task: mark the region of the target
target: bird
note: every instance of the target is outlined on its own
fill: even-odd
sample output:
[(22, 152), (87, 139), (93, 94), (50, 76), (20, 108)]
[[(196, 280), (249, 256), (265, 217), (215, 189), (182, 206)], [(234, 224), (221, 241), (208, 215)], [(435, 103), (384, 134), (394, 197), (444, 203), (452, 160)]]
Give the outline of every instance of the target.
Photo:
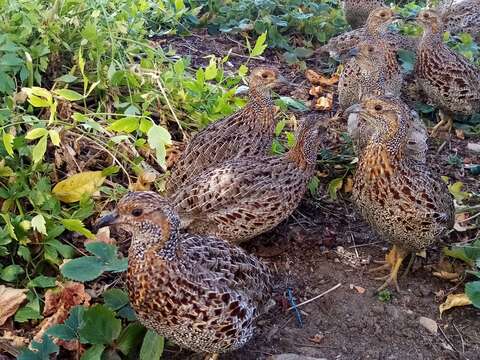
[(170, 194), (209, 167), (217, 165), (227, 160), (237, 157), (264, 155), (269, 152), (274, 136), (274, 131), (276, 124), (275, 109), (271, 96), (271, 90), (287, 82), (275, 67), (254, 67), (249, 77), (249, 100), (243, 108), (228, 117), (211, 124), (195, 135), (188, 144), (185, 150), (175, 164), (166, 183), (165, 193)]
[(354, 179), (352, 194), (353, 202), (361, 215), (371, 227), (378, 233), (381, 238), (393, 244), (392, 250), (387, 254), (385, 264), (371, 271), (390, 269), (390, 274), (381, 279), (386, 280), (379, 291), (393, 284), (399, 292), (397, 275), (402, 262), (408, 254), (414, 254), (437, 242), (454, 224), (454, 206), (453, 199), (442, 179), (431, 171), (427, 163), (418, 161), (410, 157), (406, 151), (408, 122), (405, 116), (404, 106), (398, 98), (387, 96), (367, 98), (347, 111), (355, 112), (371, 126), (374, 131), (360, 156)]
[[(355, 55), (345, 66), (340, 78), (338, 86), (340, 108), (344, 110), (353, 105), (360, 102), (362, 98), (374, 95), (383, 95), (400, 96), (403, 78), (395, 53), (388, 45), (377, 39), (370, 39), (362, 42), (350, 52)], [(424, 162), (426, 158), (427, 146), (427, 132), (424, 124), (419, 117), (417, 113), (405, 105), (403, 110), (408, 121), (408, 137), (407, 150), (409, 154), (418, 160)], [(365, 148), (371, 135), (372, 129), (365, 121), (359, 118), (358, 114), (351, 113), (348, 117), (348, 124), (347, 128), (357, 154)]]
[(394, 95), (399, 96), (402, 86), (402, 74), (396, 56), (395, 51), (387, 44), (377, 38), (371, 38), (361, 42), (354, 48), (349, 53), (352, 57), (345, 65), (340, 77), (338, 85), (339, 103), (341, 109), (345, 109), (360, 101), (362, 97), (370, 95), (383, 95), (387, 93)]
[(272, 285), (272, 274), (265, 264), (239, 247), (232, 245), (221, 239), (209, 236), (201, 236), (179, 231), (180, 219), (173, 206), (167, 199), (152, 191), (128, 192), (118, 203), (115, 210), (99, 219), (96, 227), (118, 226), (132, 233), (132, 239), (128, 254), (128, 265), (126, 285), (130, 301), (139, 321), (146, 327), (182, 347), (198, 353), (208, 353), (207, 358), (214, 359), (221, 353), (239, 349), (253, 337), (257, 318), (268, 308), (267, 304), (271, 297)]
[(440, 13), (446, 31), (453, 35), (457, 35), (461, 33), (470, 33), (474, 41), (480, 41), (480, 0), (469, 0), (457, 1), (447, 0), (437, 9)]
[(182, 228), (193, 233), (213, 235), (233, 243), (238, 243), (246, 241), (273, 228), (290, 215), (298, 206), (307, 188), (307, 184), (314, 174), (320, 139), (320, 122), (314, 112), (301, 121), (296, 136), (296, 144), (287, 152), (279, 156), (274, 155), (268, 156), (247, 157), (231, 160), (202, 173), (170, 197), (182, 220)]
[(342, 5), (345, 15), (347, 21), (353, 29), (359, 28), (364, 25), (371, 11), (377, 8), (385, 5), (383, 0), (343, 0)]
[(432, 134), (434, 137), (438, 130), (444, 127), (450, 131), (453, 126), (452, 114), (471, 115), (480, 111), (480, 69), (471, 63), (464, 57), (452, 50), (443, 43), (442, 38), (444, 27), (440, 14), (433, 10), (423, 10), (418, 14), (417, 19), (424, 31), (418, 46), (417, 59), (415, 66), (415, 74), (417, 78), (417, 83), (432, 103), (439, 108), (439, 116), (441, 121), (433, 128)]
[(343, 60), (346, 54), (360, 42), (373, 37), (380, 37), (383, 42), (389, 44), (394, 50), (405, 49), (411, 51), (416, 51), (417, 39), (412, 37), (405, 36), (395, 32), (388, 30), (389, 25), (399, 18), (389, 7), (378, 7), (370, 12), (365, 26), (339, 35), (330, 39), (327, 44), (322, 46), (316, 50), (317, 54), (327, 53), (333, 58)]

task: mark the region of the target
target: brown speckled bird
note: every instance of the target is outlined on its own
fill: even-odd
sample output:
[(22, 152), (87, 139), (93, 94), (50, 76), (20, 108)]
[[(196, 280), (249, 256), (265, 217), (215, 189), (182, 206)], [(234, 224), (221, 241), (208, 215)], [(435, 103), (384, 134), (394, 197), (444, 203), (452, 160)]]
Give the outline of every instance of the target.
[(302, 121), (297, 132), (297, 144), (286, 153), (280, 156), (247, 157), (232, 160), (204, 172), (173, 194), (172, 201), (182, 220), (182, 228), (187, 228), (191, 233), (214, 235), (233, 243), (237, 243), (248, 240), (273, 228), (290, 215), (297, 207), (307, 187), (308, 182), (314, 173), (319, 142), (319, 122), (314, 114)]
[(131, 304), (142, 324), (184, 348), (197, 352), (213, 355), (237, 349), (243, 346), (253, 336), (256, 318), (265, 310), (264, 306), (271, 297), (271, 274), (264, 264), (256, 258), (218, 238), (179, 233), (180, 220), (172, 205), (164, 198), (153, 192), (130, 192), (122, 198), (113, 212), (99, 220), (98, 226), (118, 225), (133, 234), (128, 256), (127, 288)]
[(460, 33), (470, 33), (475, 41), (480, 41), (480, 0), (445, 0), (440, 3), (436, 10), (441, 14), (441, 17), (444, 24), (445, 31), (448, 31), (451, 35), (456, 35)]
[(239, 157), (265, 155), (270, 150), (273, 139), (276, 122), (274, 105), (271, 99), (271, 89), (286, 81), (276, 69), (268, 67), (256, 67), (252, 72), (249, 78), (249, 101), (242, 109), (226, 118), (211, 124), (194, 136), (179, 159), (175, 164), (166, 186), (166, 193), (172, 193), (208, 167), (217, 165), (227, 160)]
[(440, 108), (439, 114), (441, 121), (434, 127), (433, 134), (444, 125), (449, 131), (453, 125), (452, 114), (457, 113), (467, 115), (480, 111), (480, 69), (469, 62), (466, 58), (447, 47), (442, 40), (444, 28), (442, 21), (438, 13), (432, 10), (425, 10), (419, 13), (417, 20), (424, 28), (424, 32), (419, 44), (415, 72), (418, 84), (432, 103)]
[(341, 75), (338, 85), (339, 101), (340, 108), (343, 110), (361, 101), (363, 97), (371, 95), (383, 95), (388, 94), (399, 96), (402, 85), (402, 74), (396, 56), (395, 51), (387, 44), (377, 38), (372, 38), (359, 43), (357, 47), (352, 49), (350, 53), (355, 56), (346, 63)]
[(347, 21), (353, 29), (359, 28), (364, 25), (371, 11), (379, 7), (384, 6), (384, 0), (343, 0), (342, 5), (345, 15)]
[(387, 7), (379, 7), (371, 12), (364, 27), (344, 33), (330, 39), (328, 43), (315, 51), (318, 53), (329, 53), (331, 57), (341, 59), (353, 48), (357, 46), (361, 41), (367, 40), (373, 37), (378, 37), (385, 43), (389, 45), (395, 50), (404, 49), (412, 51), (416, 51), (417, 39), (389, 31), (388, 26), (399, 17), (394, 14), (393, 10)]
[(361, 154), (355, 175), (352, 196), (354, 202), (362, 216), (379, 235), (383, 239), (393, 244), (392, 250), (386, 257), (386, 264), (376, 270), (390, 268), (390, 272), (380, 290), (393, 283), (399, 291), (397, 275), (403, 260), (408, 254), (417, 252), (436, 242), (445, 232), (454, 226), (454, 209), (453, 200), (444, 182), (430, 171), (428, 165), (410, 158), (406, 152), (407, 136), (407, 121), (403, 107), (396, 98), (382, 97), (365, 99), (360, 105), (356, 105), (348, 111), (358, 111), (361, 118), (368, 122), (374, 131), (367, 146)]

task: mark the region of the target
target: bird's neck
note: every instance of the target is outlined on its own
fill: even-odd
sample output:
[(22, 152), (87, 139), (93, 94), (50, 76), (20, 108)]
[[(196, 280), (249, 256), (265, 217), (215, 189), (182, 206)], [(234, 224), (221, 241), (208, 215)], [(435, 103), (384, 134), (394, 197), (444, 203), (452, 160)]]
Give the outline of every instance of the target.
[(250, 119), (256, 123), (260, 124), (264, 127), (270, 128), (274, 122), (274, 106), (273, 102), (271, 98), (271, 92), (269, 89), (262, 86), (253, 86), (249, 91), (249, 100), (243, 111), (245, 113), (249, 113), (253, 116), (244, 116), (242, 120), (243, 121)]
[(169, 261), (173, 260), (177, 255), (177, 247), (180, 236), (179, 229), (169, 231), (168, 236), (163, 237), (160, 232), (154, 231), (149, 233), (133, 232), (132, 241), (129, 250), (129, 259), (139, 260), (143, 261), (147, 251), (155, 248), (159, 257)]
[(434, 25), (434, 26), (424, 28), (424, 31), (422, 37), (422, 42), (425, 43), (436, 43), (438, 42), (443, 43), (443, 39), (442, 39), (444, 31), (443, 30), (443, 26), (438, 26)]
[(295, 163), (297, 167), (303, 170), (307, 174), (311, 173), (315, 170), (319, 143), (308, 142), (302, 135), (297, 139), (297, 143), (289, 151), (286, 155), (286, 157)]

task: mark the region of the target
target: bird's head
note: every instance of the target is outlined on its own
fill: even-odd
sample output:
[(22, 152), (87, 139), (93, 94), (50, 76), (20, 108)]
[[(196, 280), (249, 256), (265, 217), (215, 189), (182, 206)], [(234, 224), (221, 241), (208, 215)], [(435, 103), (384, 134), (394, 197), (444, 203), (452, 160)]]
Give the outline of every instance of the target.
[(155, 243), (160, 244), (165, 243), (172, 235), (177, 233), (180, 221), (173, 207), (167, 200), (156, 193), (151, 191), (145, 191), (143, 192), (129, 192), (119, 201), (115, 210), (99, 219), (96, 224), (97, 228), (108, 226), (118, 226), (125, 230), (131, 232), (133, 236), (132, 245), (137, 241), (146, 245)]
[(433, 33), (443, 32), (443, 24), (440, 16), (435, 10), (427, 9), (429, 10), (424, 10), (419, 13), (417, 17), (417, 21), (424, 29)]
[(281, 75), (277, 68), (271, 67), (261, 66), (263, 67), (257, 67), (252, 70), (248, 82), (250, 88), (255, 88), (272, 89), (276, 88), (282, 84), (289, 84), (287, 80)]
[(400, 17), (394, 13), (392, 9), (387, 7), (378, 7), (370, 12), (366, 25), (369, 33), (373, 34), (376, 33), (381, 33), (385, 32), (390, 24), (396, 20)]

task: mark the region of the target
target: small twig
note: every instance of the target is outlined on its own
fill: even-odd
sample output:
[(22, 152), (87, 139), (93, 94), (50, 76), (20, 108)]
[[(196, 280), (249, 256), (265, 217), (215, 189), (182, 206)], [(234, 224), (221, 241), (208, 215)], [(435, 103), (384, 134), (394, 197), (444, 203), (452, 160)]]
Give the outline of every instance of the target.
[(456, 325), (453, 323), (452, 323), (460, 338), (462, 347), (462, 354), (464, 354), (465, 350), (465, 345), (463, 337)]
[(372, 246), (380, 243), (383, 243), (383, 241), (378, 241), (374, 242), (365, 244), (361, 244), (348, 247), (348, 249), (354, 249), (362, 247)]
[(322, 348), (329, 349), (338, 349), (338, 347), (334, 346), (317, 345), (313, 344), (307, 344), (297, 343), (294, 345), (305, 347), (317, 348), (322, 349)]
[(324, 292), (319, 295), (315, 296), (315, 297), (301, 303), (295, 306), (293, 306), (286, 310), (291, 310), (294, 308), (299, 308), (299, 307), (309, 303), (322, 297), (329, 293), (338, 288), (343, 284), (339, 283), (338, 284), (328, 290)]
[[(442, 334), (445, 339), (450, 345), (455, 352), (460, 355), (460, 353), (456, 348), (452, 341), (447, 337), (441, 326), (438, 326), (438, 328)], [(462, 357), (464, 357), (463, 354)]]
[(480, 212), (478, 212), (478, 213), (468, 218), (461, 220), (457, 221), (460, 223), (466, 222), (476, 218), (477, 217), (479, 217), (480, 216)]
[(354, 245), (353, 248), (355, 252), (357, 258), (359, 258), (359, 255), (355, 241), (355, 239), (353, 233), (350, 233), (350, 235), (352, 239)]
[(445, 140), (440, 146), (437, 151), (437, 155), (441, 152), (447, 143)]

